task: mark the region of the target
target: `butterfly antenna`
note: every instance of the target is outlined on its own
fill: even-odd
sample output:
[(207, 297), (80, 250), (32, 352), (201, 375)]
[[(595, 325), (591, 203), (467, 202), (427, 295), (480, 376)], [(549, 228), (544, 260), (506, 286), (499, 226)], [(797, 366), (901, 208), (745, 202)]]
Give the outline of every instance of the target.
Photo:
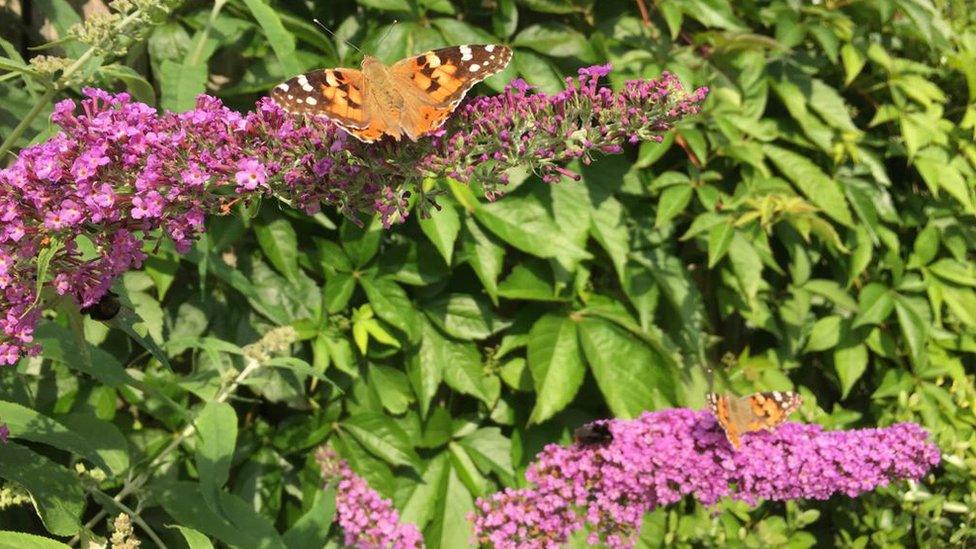
[(392, 24), (390, 25), (384, 34), (381, 38), (377, 43), (377, 47), (385, 41), (385, 40), (391, 33), (394, 28), (398, 22), (398, 20), (393, 20)]
[(338, 40), (340, 40), (352, 48), (356, 51), (365, 56), (365, 54), (362, 50), (352, 43), (346, 40), (342, 39), (333, 31), (327, 27), (320, 21), (315, 17), (312, 21), (316, 24), (329, 34)]

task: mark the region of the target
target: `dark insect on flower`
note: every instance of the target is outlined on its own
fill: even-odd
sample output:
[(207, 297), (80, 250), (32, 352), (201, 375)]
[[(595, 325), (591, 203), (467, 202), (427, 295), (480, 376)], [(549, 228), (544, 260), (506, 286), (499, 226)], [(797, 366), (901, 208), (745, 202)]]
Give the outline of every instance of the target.
[(606, 423), (598, 422), (586, 424), (577, 428), (574, 432), (574, 440), (576, 444), (582, 447), (603, 446), (610, 444), (613, 440), (613, 436)]
[(81, 313), (90, 316), (93, 320), (102, 321), (106, 321), (110, 320), (116, 316), (120, 310), (121, 306), (118, 295), (109, 290), (99, 301), (87, 307), (81, 308)]

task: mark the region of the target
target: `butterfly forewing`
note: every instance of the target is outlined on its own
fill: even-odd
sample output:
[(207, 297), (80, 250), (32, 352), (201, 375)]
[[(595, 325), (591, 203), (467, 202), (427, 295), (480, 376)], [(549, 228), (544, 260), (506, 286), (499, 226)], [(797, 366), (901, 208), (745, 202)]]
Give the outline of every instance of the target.
[(367, 119), (364, 104), (364, 81), (362, 71), (351, 69), (339, 68), (319, 70), (297, 76), (273, 88), (271, 95), (272, 100), (288, 112), (296, 114), (317, 115), (327, 116), (342, 125), (354, 128), (365, 127)]
[(504, 69), (512, 58), (512, 52), (510, 48), (500, 45), (462, 45), (433, 50), (399, 61), (390, 68), (395, 77), (406, 79), (417, 90), (434, 105), (443, 107), (456, 105), (475, 84)]

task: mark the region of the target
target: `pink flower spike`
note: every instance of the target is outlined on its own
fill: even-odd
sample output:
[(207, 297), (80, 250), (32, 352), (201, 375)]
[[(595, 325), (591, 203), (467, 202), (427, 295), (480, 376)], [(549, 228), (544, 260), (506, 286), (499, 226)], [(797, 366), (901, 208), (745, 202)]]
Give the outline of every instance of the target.
[(646, 413), (634, 420), (612, 420), (607, 423), (613, 440), (604, 446), (546, 446), (525, 474), (534, 487), (507, 490), (477, 500), (474, 527), (479, 542), (497, 548), (538, 548), (560, 545), (574, 532), (586, 526), (608, 547), (633, 547), (644, 514), (660, 506), (673, 504), (689, 495), (707, 505), (726, 497), (753, 503), (760, 500), (826, 499), (836, 495), (852, 497), (899, 479), (919, 479), (940, 461), (940, 452), (920, 426), (908, 422), (883, 428), (825, 432), (818, 424), (786, 423), (774, 431), (745, 434), (740, 451), (734, 451), (710, 413), (685, 408)]

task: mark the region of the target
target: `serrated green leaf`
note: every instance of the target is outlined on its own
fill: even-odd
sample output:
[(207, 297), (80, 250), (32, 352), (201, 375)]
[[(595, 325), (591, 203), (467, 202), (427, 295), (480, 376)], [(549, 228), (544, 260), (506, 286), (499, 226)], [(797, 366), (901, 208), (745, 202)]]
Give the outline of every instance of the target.
[(228, 479), (237, 438), (237, 417), (233, 407), (226, 403), (208, 401), (195, 420), (198, 440), (196, 454), (196, 465), (199, 472), (201, 495), (211, 510), (219, 514), (223, 512), (219, 506), (221, 499), (221, 489)]
[(341, 423), (341, 427), (360, 443), (373, 455), (392, 465), (409, 467), (419, 472), (422, 468), (419, 456), (414, 452), (412, 444), (407, 434), (393, 421), (388, 417), (378, 413), (364, 412), (349, 417)]
[(616, 417), (633, 418), (645, 410), (653, 409), (655, 403), (664, 404), (673, 401), (675, 393), (675, 372), (668, 369), (666, 361), (636, 338), (610, 322), (596, 318), (586, 318), (579, 324), (579, 337), (587, 362), (607, 405)]
[(529, 342), (527, 350), (527, 359), (534, 383), (536, 395), (535, 403), (529, 419), (529, 423), (542, 423), (567, 406), (575, 396), (583, 381), (585, 369), (582, 359), (582, 353), (577, 342), (576, 322), (568, 317), (550, 314), (540, 318), (534, 323), (529, 335)]
[(461, 226), (460, 219), (456, 209), (451, 204), (443, 204), (440, 210), (432, 213), (431, 217), (419, 221), (420, 228), (432, 243), (444, 259), (447, 265), (451, 265), (455, 243)]

